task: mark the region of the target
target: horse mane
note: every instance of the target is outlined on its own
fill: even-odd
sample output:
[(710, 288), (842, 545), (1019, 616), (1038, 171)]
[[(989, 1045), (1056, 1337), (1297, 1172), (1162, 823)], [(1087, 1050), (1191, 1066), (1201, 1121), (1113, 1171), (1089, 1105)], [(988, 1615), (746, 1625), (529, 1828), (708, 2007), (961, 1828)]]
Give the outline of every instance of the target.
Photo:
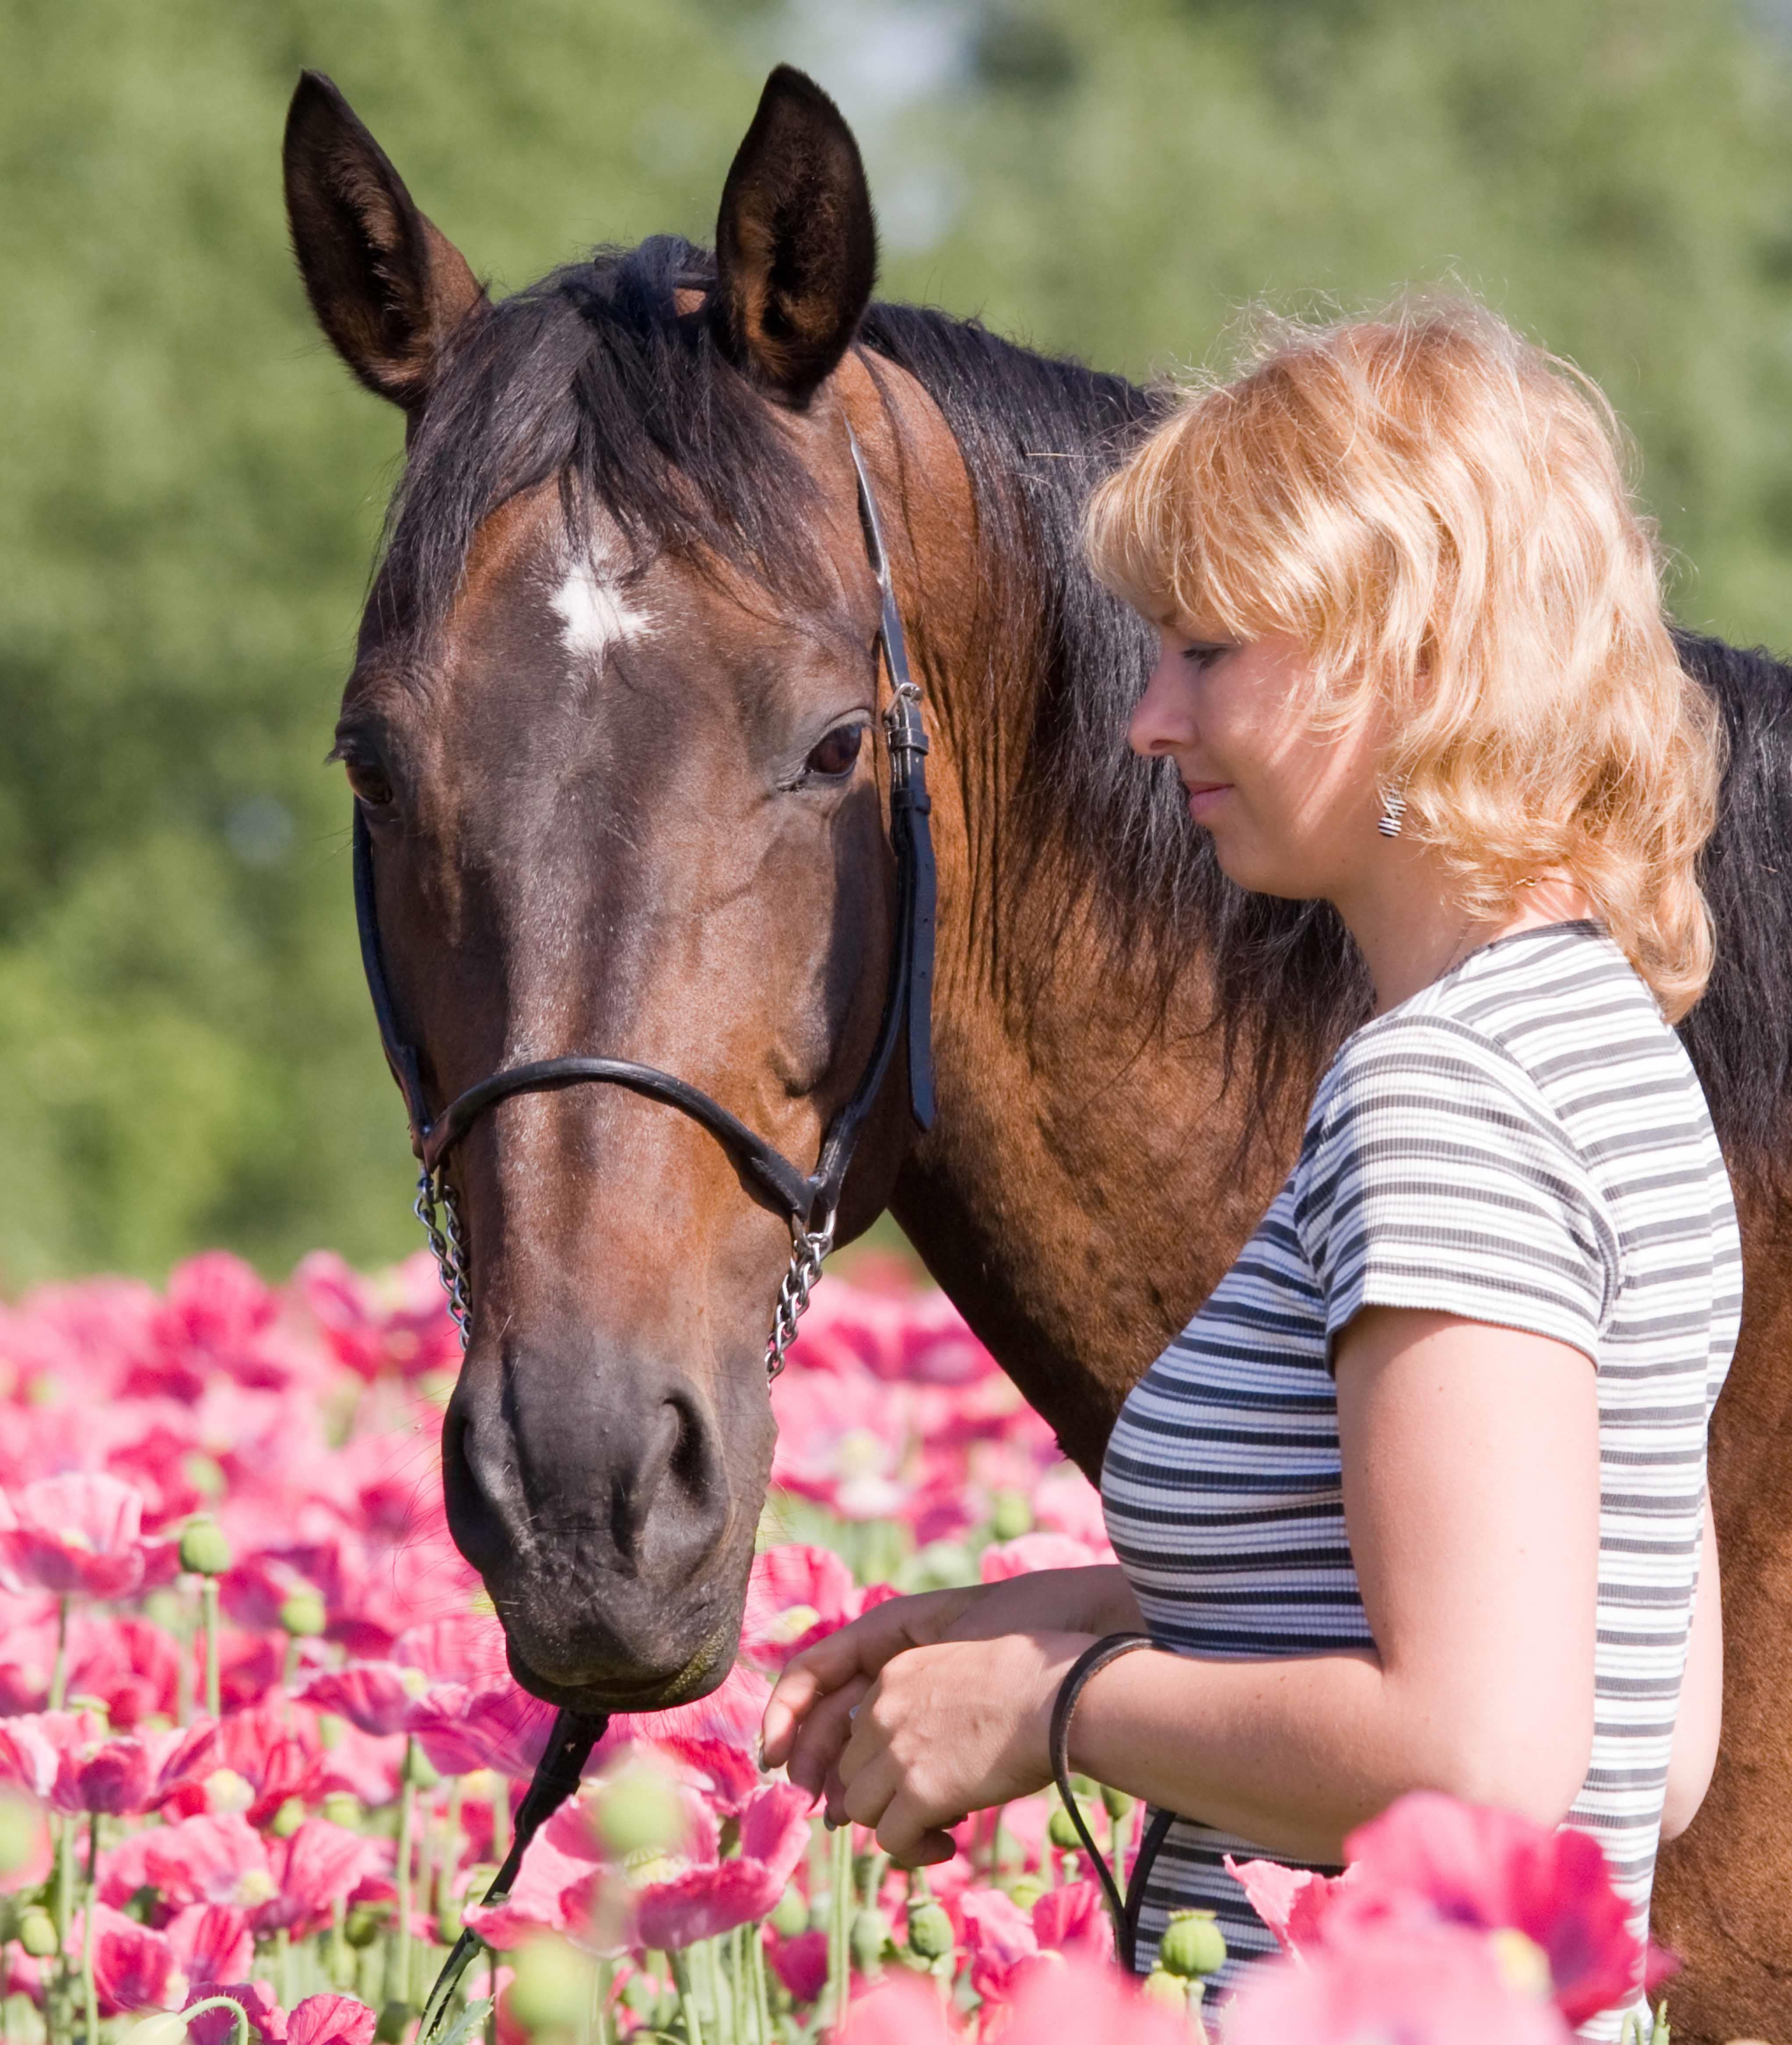
[[(976, 505), (979, 579), (1003, 632), (988, 635), (994, 704), (1020, 711), (1018, 801), (999, 885), (1026, 895), (1034, 945), (1004, 966), (1025, 1000), (1073, 927), (1113, 945), (1159, 1021), (1192, 972), (1209, 977), (1227, 1076), (1248, 1067), (1252, 1102), (1244, 1146), (1304, 1100), (1327, 1056), (1369, 1013), (1371, 994), (1360, 957), (1331, 907), (1245, 893), (1221, 872), (1207, 835), (1191, 831), (1173, 769), (1132, 757), (1125, 726), (1151, 664), (1149, 628), (1094, 580), (1080, 546), (1080, 516), (1089, 489), (1160, 416), (1167, 395), (1025, 347), (938, 309), (878, 302), (867, 309), (856, 341), (875, 375), (880, 356), (912, 375), (939, 407), (963, 454)], [(556, 479), (571, 539), (599, 505), (613, 518), (638, 572), (659, 553), (731, 565), (771, 595), (797, 596), (815, 576), (813, 482), (756, 393), (725, 359), (705, 318), (677, 311), (674, 293), (713, 283), (713, 256), (681, 237), (658, 237), (559, 269), (470, 322), (445, 362), (394, 498), (372, 600), (386, 628), (422, 639), (448, 610), (480, 523), (520, 491)], [(1792, 1080), (1792, 868), (1781, 864), (1792, 806), (1792, 671), (1769, 656), (1679, 634), (1682, 661), (1723, 703), (1732, 744), (1722, 815), (1702, 869), (1717, 927), (1717, 962), (1708, 992), (1681, 1027), (1734, 1172), (1761, 1184), (1778, 1184)]]
[(1792, 1175), (1787, 1150), (1788, 1104), (1792, 1101), (1792, 668), (1763, 648), (1741, 649), (1717, 638), (1678, 630), (1674, 635), (1682, 666), (1714, 695), (1724, 714), (1729, 751), (1716, 829), (1701, 856), (1700, 880), (1714, 922), (1714, 966), (1703, 996), (1680, 1025), (1680, 1034), (1697, 1070), (1737, 1187), (1767, 1198), (1782, 1195)]

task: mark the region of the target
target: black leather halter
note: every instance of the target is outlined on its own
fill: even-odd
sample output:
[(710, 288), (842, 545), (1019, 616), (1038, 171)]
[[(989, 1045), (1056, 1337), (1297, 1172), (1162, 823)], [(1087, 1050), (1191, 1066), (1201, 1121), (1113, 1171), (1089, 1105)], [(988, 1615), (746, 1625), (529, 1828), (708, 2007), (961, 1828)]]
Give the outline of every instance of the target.
[[(466, 1245), (445, 1159), (485, 1110), (513, 1094), (587, 1083), (614, 1084), (675, 1107), (708, 1129), (790, 1221), (793, 1240), (792, 1262), (779, 1293), (767, 1360), (775, 1376), (832, 1240), (840, 1196), (859, 1139), (902, 1040), (906, 1035), (910, 1110), (917, 1126), (926, 1130), (934, 1115), (930, 1019), (936, 886), (924, 764), (928, 746), (871, 482), (858, 445), (848, 426), (864, 542), (882, 602), (877, 637), (891, 678), (892, 699), (883, 717), (890, 764), (890, 834), (897, 866), (898, 901), (892, 968), (875, 1044), (858, 1087), (825, 1131), (815, 1169), (807, 1173), (707, 1094), (667, 1072), (633, 1061), (577, 1053), (502, 1069), (467, 1088), (432, 1119), (425, 1100), (417, 1050), (399, 1035), (384, 969), (375, 910), (370, 831), (357, 803), (353, 830), (355, 897), (363, 963), (386, 1059), (405, 1100), (413, 1151), (421, 1166), (416, 1209), (429, 1234), (464, 1343), (470, 1309)], [(435, 1219), (438, 1202), (446, 1215), (445, 1227)]]

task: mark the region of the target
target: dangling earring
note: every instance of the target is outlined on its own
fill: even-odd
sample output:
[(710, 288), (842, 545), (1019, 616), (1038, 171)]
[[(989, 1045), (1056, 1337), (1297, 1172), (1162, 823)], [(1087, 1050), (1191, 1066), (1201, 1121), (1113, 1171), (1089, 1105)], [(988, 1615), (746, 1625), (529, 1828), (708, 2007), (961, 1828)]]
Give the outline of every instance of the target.
[(1403, 792), (1404, 781), (1397, 784), (1386, 794), (1384, 811), (1377, 820), (1377, 830), (1385, 837), (1391, 838), (1400, 835), (1406, 803)]

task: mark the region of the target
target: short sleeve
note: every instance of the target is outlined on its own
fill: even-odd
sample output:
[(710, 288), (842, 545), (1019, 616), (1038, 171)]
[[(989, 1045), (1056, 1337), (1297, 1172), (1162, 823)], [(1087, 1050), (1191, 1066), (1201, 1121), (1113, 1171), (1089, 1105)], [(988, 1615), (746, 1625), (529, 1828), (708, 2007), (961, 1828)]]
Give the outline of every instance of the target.
[(1619, 1290), (1617, 1237), (1583, 1159), (1546, 1097), (1523, 1067), (1490, 1038), (1444, 1017), (1394, 1017), (1361, 1030), (1343, 1047), (1317, 1096), (1294, 1177), (1293, 1222), (1325, 1300), (1327, 1348), (1361, 1307), (1375, 1304), (1428, 1308), (1540, 1334), (1579, 1349), (1598, 1364), (1599, 1338)]

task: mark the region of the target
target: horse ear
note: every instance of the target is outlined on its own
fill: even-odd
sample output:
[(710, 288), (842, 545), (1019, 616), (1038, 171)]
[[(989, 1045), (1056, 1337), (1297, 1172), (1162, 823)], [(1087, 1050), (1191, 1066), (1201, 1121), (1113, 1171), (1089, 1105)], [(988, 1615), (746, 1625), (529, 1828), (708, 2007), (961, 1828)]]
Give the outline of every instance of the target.
[(350, 369), (368, 388), (415, 414), (429, 396), (446, 342), (466, 317), (486, 302), (484, 292), (458, 251), (418, 210), (391, 163), (329, 78), (306, 71), (293, 96), (286, 125), (283, 155), (286, 210), (294, 249), (310, 303), (324, 331)]
[(841, 359), (870, 298), (876, 272), (875, 230), (868, 188), (856, 140), (833, 102), (805, 73), (782, 64), (771, 72), (751, 125), (731, 166), (721, 202), (716, 233), (717, 282), (709, 314), (725, 352), (736, 367), (783, 402), (800, 408)]

